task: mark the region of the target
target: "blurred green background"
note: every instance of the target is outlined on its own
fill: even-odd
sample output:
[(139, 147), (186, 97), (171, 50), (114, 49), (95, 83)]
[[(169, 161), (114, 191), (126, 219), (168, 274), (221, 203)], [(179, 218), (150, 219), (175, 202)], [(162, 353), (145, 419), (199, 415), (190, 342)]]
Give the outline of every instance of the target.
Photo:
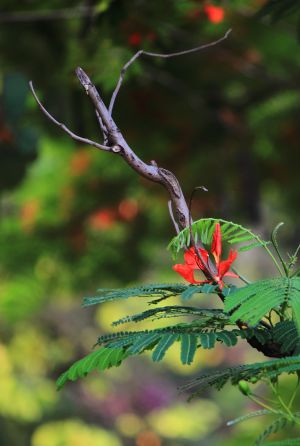
[[(111, 329), (110, 321), (145, 308), (134, 300), (85, 310), (80, 308), (82, 296), (94, 294), (98, 287), (126, 286), (139, 283), (179, 281), (172, 269), (172, 258), (165, 248), (174, 231), (167, 210), (167, 195), (162, 188), (139, 177), (118, 157), (75, 143), (43, 116), (29, 91), (28, 82), (30, 78), (48, 110), (80, 135), (97, 140), (101, 138), (92, 107), (74, 75), (74, 69), (79, 65), (88, 72), (107, 102), (124, 63), (140, 48), (157, 52), (179, 51), (218, 39), (231, 27), (233, 31), (228, 40), (206, 51), (169, 60), (140, 58), (129, 70), (115, 107), (114, 118), (131, 146), (147, 163), (153, 159), (176, 174), (188, 198), (195, 186), (205, 185), (210, 192), (196, 195), (193, 206), (193, 217), (213, 216), (237, 221), (265, 235), (281, 220), (286, 222), (282, 241), (292, 249), (300, 239), (298, 226), (300, 193), (299, 170), (300, 49), (297, 34), (298, 10), (287, 16), (282, 12), (276, 22), (254, 16), (265, 2), (261, 0), (202, 1), (198, 0), (168, 0), (157, 2), (142, 0), (30, 1), (0, 0), (0, 365), (0, 444), (7, 446), (202, 446), (251, 444), (266, 421), (260, 419), (232, 428), (225, 428), (226, 421), (244, 413), (249, 407), (237, 390), (227, 387), (219, 394), (204, 394), (202, 399), (187, 404), (187, 394), (179, 394), (177, 388), (187, 380), (210, 367), (263, 359), (245, 344), (230, 350), (200, 351), (194, 366), (181, 366), (175, 347), (161, 364), (153, 364), (143, 356), (102, 374), (93, 374), (81, 382), (67, 385), (61, 393), (56, 391), (55, 380), (72, 362), (89, 352), (98, 335)], [(256, 250), (239, 258), (240, 270), (253, 279), (274, 273)]]

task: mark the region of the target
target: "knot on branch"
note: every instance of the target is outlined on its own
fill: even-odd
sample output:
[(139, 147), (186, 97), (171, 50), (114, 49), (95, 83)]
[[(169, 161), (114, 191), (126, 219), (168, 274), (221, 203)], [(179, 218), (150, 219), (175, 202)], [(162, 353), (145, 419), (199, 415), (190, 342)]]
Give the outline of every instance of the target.
[(158, 167), (158, 171), (159, 175), (162, 179), (166, 185), (167, 188), (171, 190), (174, 195), (178, 198), (180, 198), (182, 193), (181, 192), (181, 188), (179, 183), (177, 179), (174, 174), (166, 169)]

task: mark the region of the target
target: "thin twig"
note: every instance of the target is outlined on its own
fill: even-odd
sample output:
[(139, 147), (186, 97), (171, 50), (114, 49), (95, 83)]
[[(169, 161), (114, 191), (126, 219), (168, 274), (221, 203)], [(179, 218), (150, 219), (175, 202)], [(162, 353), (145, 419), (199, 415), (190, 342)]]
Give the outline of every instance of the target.
[(96, 109), (95, 111), (98, 123), (102, 132), (103, 136), (103, 140), (104, 145), (106, 145), (108, 141), (108, 137), (107, 139), (108, 133), (107, 129), (104, 125), (100, 115), (98, 111)]
[(49, 119), (55, 124), (59, 127), (65, 132), (73, 139), (80, 142), (93, 146), (101, 150), (111, 151), (113, 147), (108, 147), (86, 138), (81, 137), (78, 135), (74, 133), (68, 128), (67, 129), (66, 125), (56, 120), (46, 109), (41, 102), (37, 95), (33, 86), (32, 80), (31, 82), (30, 80), (29, 84), (33, 95), (37, 103), (42, 111), (47, 117)]
[(175, 220), (172, 207), (172, 201), (170, 200), (168, 200), (168, 208), (171, 219), (175, 228), (176, 234), (178, 235), (180, 231), (179, 228), (179, 227), (176, 221)]
[(190, 49), (172, 53), (164, 54), (151, 52), (140, 50), (124, 65), (121, 71), (119, 79), (116, 87), (112, 95), (108, 110), (111, 116), (115, 101), (121, 87), (126, 72), (130, 65), (138, 58), (142, 55), (151, 57), (168, 58), (180, 56), (185, 55), (203, 50), (209, 48), (218, 44), (225, 40), (231, 32), (231, 29), (229, 29), (222, 38), (210, 43), (206, 44)]

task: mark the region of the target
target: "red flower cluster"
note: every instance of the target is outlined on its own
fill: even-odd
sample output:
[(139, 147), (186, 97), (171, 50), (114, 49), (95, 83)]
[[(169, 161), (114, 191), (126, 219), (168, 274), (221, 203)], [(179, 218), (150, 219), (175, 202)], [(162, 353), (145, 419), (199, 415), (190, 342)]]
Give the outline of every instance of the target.
[(222, 290), (224, 284), (222, 280), (224, 276), (237, 278), (239, 276), (229, 270), (231, 265), (237, 257), (237, 252), (232, 250), (229, 253), (228, 259), (221, 261), (222, 247), (222, 240), (220, 224), (216, 222), (211, 248), (211, 253), (214, 258), (217, 271), (217, 274), (212, 275), (212, 279), (210, 280), (199, 281), (194, 278), (194, 270), (200, 270), (205, 271), (210, 270), (208, 261), (209, 257), (209, 254), (207, 250), (200, 248), (197, 250), (203, 260), (201, 261), (196, 252), (194, 246), (185, 252), (184, 257), (185, 264), (177, 264), (173, 266), (173, 269), (189, 282), (193, 284), (213, 283), (217, 283)]
[(222, 22), (224, 19), (224, 14), (225, 16), (224, 10), (222, 7), (210, 5), (205, 5), (204, 7), (204, 11), (208, 18), (210, 22), (217, 24), (218, 23)]
[(130, 45), (134, 47), (140, 46), (143, 42), (144, 41), (153, 42), (155, 41), (157, 37), (155, 33), (151, 31), (146, 34), (142, 34), (139, 32), (134, 32), (129, 35), (127, 39), (127, 40), (129, 44)]

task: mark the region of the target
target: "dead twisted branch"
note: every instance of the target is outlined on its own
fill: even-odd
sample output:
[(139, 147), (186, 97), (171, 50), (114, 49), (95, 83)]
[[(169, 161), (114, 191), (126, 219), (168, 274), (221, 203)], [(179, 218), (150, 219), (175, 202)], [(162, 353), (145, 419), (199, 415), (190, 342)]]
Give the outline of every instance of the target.
[[(120, 76), (115, 89), (113, 93), (108, 108), (104, 103), (95, 86), (82, 68), (78, 67), (76, 73), (78, 79), (92, 103), (103, 135), (104, 143), (102, 144), (80, 136), (71, 131), (66, 125), (60, 122), (50, 114), (41, 102), (36, 93), (32, 82), (30, 82), (30, 88), (40, 108), (45, 115), (49, 119), (75, 140), (92, 146), (98, 149), (113, 153), (122, 157), (131, 168), (135, 170), (138, 174), (154, 182), (161, 184), (168, 192), (170, 197), (169, 208), (170, 215), (177, 231), (190, 227), (191, 223), (190, 211), (180, 185), (177, 179), (173, 173), (166, 169), (158, 166), (156, 162), (152, 160), (149, 164), (142, 161), (130, 147), (113, 119), (112, 114), (114, 104), (121, 87), (126, 72), (129, 67), (136, 59), (142, 55), (153, 57), (167, 58), (181, 56), (215, 46), (227, 38), (231, 30), (228, 30), (224, 36), (216, 41), (187, 50), (169, 54), (163, 54), (147, 52), (140, 50), (126, 63), (121, 71)], [(275, 357), (283, 357), (279, 345), (270, 342), (263, 345), (256, 339), (249, 339), (248, 343), (266, 356)], [(215, 275), (216, 271), (215, 265), (209, 260), (208, 268), (203, 272), (209, 280)], [(197, 242), (197, 248), (203, 247), (202, 242)], [(200, 251), (196, 248), (201, 262), (201, 256)], [(242, 328), (246, 326), (241, 322), (238, 325)], [(224, 301), (224, 297), (220, 291), (219, 296)], [(192, 236), (192, 243), (195, 247), (195, 243)], [(172, 214), (174, 209), (175, 215)]]

